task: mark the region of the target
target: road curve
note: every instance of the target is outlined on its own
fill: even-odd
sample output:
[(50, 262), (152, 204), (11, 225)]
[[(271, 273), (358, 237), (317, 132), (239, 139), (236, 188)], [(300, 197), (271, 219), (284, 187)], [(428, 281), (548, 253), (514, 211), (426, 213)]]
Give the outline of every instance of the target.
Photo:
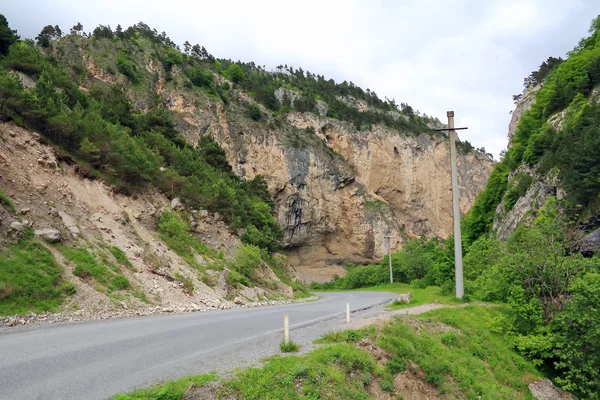
[(283, 315), (288, 313), (292, 330), (320, 321), (336, 317), (345, 312), (345, 303), (349, 302), (353, 311), (370, 307), (391, 300), (393, 294), (381, 292), (341, 292), (337, 293), (321, 293), (322, 299), (308, 303), (235, 310), (142, 317), (71, 324), (56, 326), (49, 325), (25, 328), (0, 334), (0, 399), (48, 399), (57, 400), (109, 398), (117, 393), (151, 385), (165, 379), (171, 379), (218, 369), (218, 359), (229, 357), (235, 361), (235, 356), (249, 350), (249, 346), (260, 347), (262, 342), (281, 336)]

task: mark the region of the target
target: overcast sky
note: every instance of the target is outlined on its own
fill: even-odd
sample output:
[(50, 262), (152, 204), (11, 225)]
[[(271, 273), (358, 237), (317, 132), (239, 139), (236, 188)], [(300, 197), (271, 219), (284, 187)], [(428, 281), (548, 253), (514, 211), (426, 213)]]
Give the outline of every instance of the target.
[(23, 38), (34, 38), (46, 24), (59, 24), (64, 32), (79, 21), (89, 33), (98, 24), (127, 27), (141, 20), (159, 31), (165, 31), (172, 40), (181, 45), (185, 40), (203, 45), (216, 57), (255, 62), (271, 70), (280, 64), (288, 64), (341, 81), (346, 80), (375, 91), (381, 97), (393, 98), (446, 122), (446, 110), (455, 110), (456, 126), (468, 126), (469, 130), (458, 133), (477, 147), (484, 147), (496, 156), (506, 147), (509, 112), (513, 107), (511, 95), (521, 93), (523, 79), (549, 56), (565, 56), (587, 33), (592, 19), (600, 13), (600, 1), (596, 0), (362, 0), (302, 0), (298, 1), (252, 0), (207, 1), (203, 0), (100, 0), (96, 1), (42, 0), (2, 0), (0, 11)]

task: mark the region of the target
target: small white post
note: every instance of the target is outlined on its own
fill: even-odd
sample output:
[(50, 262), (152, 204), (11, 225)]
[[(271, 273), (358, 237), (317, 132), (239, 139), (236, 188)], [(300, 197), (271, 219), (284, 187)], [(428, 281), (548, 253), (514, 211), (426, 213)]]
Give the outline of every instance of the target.
[(284, 315), (284, 343), (287, 344), (289, 343), (289, 320), (288, 315)]
[(346, 323), (349, 323), (350, 321), (350, 310), (349, 303), (346, 303)]

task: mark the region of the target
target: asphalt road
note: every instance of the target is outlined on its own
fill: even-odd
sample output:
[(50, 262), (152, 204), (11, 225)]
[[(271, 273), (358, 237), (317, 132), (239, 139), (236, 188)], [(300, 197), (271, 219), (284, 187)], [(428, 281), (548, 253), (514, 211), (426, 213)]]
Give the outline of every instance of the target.
[(283, 314), (289, 314), (292, 339), (294, 330), (342, 316), (345, 312), (345, 303), (349, 302), (353, 311), (377, 305), (392, 299), (393, 294), (380, 292), (350, 292), (346, 293), (323, 293), (321, 300), (309, 303), (211, 312), (153, 316), (81, 323), (56, 326), (49, 325), (26, 328), (0, 333), (0, 399), (50, 399), (54, 400), (83, 399), (105, 399), (119, 393), (188, 375), (216, 370), (221, 371), (243, 365), (247, 359), (257, 359), (273, 354), (282, 336)]

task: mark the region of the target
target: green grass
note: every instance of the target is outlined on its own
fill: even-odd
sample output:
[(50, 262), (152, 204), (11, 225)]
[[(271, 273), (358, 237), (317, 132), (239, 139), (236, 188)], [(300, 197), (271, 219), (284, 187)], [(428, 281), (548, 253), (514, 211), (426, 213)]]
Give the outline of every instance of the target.
[[(540, 376), (533, 365), (522, 356), (513, 351), (508, 340), (501, 335), (494, 333), (491, 328), (495, 320), (503, 315), (506, 310), (502, 307), (467, 306), (467, 307), (439, 309), (411, 319), (397, 318), (385, 326), (375, 343), (390, 353), (393, 358), (385, 366), (393, 374), (404, 371), (412, 360), (424, 371), (426, 381), (436, 386), (442, 394), (451, 394), (472, 399), (478, 398), (532, 399), (526, 385)], [(336, 337), (335, 334), (328, 334), (322, 339), (321, 343), (342, 342), (354, 342), (359, 337), (372, 336), (372, 331), (362, 330), (345, 332)]]
[(294, 353), (299, 351), (300, 347), (300, 345), (299, 345), (294, 342), (290, 340), (286, 343), (285, 341), (282, 341), (279, 346), (281, 352), (287, 353), (294, 352)]
[(110, 249), (111, 254), (113, 255), (119, 264), (120, 264), (132, 270), (134, 270), (134, 268), (132, 264), (123, 251), (119, 248), (115, 246), (111, 246)]
[(39, 313), (49, 311), (55, 311), (61, 306), (66, 295), (75, 293), (73, 285), (65, 284), (62, 278), (62, 269), (55, 260), (51, 252), (40, 243), (32, 240), (22, 240), (0, 250), (0, 315), (21, 314), (31, 312)]
[(91, 277), (95, 279), (99, 283), (105, 286), (109, 285), (112, 273), (107, 267), (99, 263), (97, 259), (86, 249), (82, 247), (72, 248), (60, 245), (58, 248), (67, 259), (75, 263), (74, 275), (84, 279)]
[(203, 386), (210, 382), (217, 380), (217, 376), (214, 374), (205, 374), (197, 376), (191, 376), (163, 384), (147, 389), (141, 390), (137, 390), (129, 394), (119, 394), (112, 399), (116, 400), (177, 400), (182, 399), (187, 389), (192, 386), (198, 387)]
[(88, 280), (93, 279), (103, 287), (96, 287), (97, 290), (102, 291), (104, 287), (110, 291), (120, 291), (130, 289), (131, 285), (129, 281), (121, 272), (118, 266), (108, 261), (105, 253), (100, 252), (100, 257), (104, 264), (99, 262), (97, 258), (84, 247), (78, 247), (70, 248), (62, 245), (56, 246), (68, 260), (76, 264), (73, 273), (74, 275), (84, 280)]
[(12, 213), (16, 214), (17, 212), (17, 210), (14, 204), (6, 194), (0, 190), (0, 203), (5, 205)]
[(250, 368), (237, 373), (237, 377), (224, 383), (225, 387), (233, 398), (254, 399), (296, 399), (300, 398), (317, 399), (368, 399), (366, 385), (374, 379), (389, 379), (384, 369), (373, 360), (368, 353), (349, 344), (342, 343), (318, 349), (302, 357), (294, 356), (276, 356), (269, 359), (264, 367), (258, 368)]
[[(395, 293), (400, 294), (410, 293), (412, 296), (412, 302), (408, 304), (395, 302), (389, 306), (389, 309), (397, 309), (417, 306), (418, 305), (435, 303), (446, 304), (459, 304), (464, 303), (451, 295), (443, 295), (440, 288), (436, 286), (430, 286), (426, 288), (414, 288), (408, 284), (400, 283), (394, 283), (356, 289), (358, 291), (378, 291)], [(335, 289), (330, 290), (319, 290), (317, 291), (330, 292), (344, 292), (349, 290)]]

